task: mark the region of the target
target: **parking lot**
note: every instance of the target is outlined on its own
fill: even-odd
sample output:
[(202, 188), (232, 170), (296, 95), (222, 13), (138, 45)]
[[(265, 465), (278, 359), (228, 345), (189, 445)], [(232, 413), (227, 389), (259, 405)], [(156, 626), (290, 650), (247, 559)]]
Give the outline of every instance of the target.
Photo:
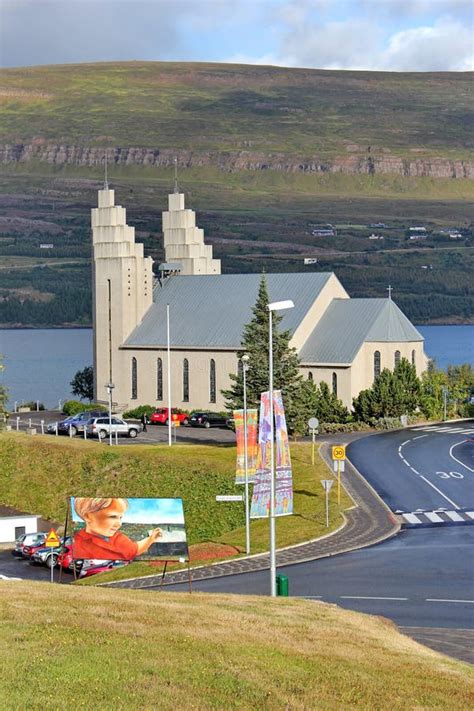
[[(215, 427), (209, 429), (180, 425), (182, 426), (172, 428), (172, 434), (173, 442), (184, 444), (216, 444), (231, 445), (235, 443), (235, 434), (233, 430), (227, 428)], [(41, 420), (45, 431), (48, 424), (65, 419), (65, 415), (57, 411), (41, 411), (28, 413), (12, 413), (9, 420), (12, 430), (16, 430), (18, 425), (19, 431), (25, 431), (30, 425), (37, 430), (37, 434), (42, 434)], [(141, 432), (136, 439), (125, 437), (118, 437), (116, 442), (120, 445), (155, 444), (168, 442), (168, 427), (161, 425), (154, 425), (148, 424), (146, 432)], [(80, 439), (82, 435), (76, 435), (75, 439)], [(46, 435), (51, 438), (56, 435)], [(108, 437), (104, 442), (109, 442)], [(93, 440), (98, 442), (97, 437)]]

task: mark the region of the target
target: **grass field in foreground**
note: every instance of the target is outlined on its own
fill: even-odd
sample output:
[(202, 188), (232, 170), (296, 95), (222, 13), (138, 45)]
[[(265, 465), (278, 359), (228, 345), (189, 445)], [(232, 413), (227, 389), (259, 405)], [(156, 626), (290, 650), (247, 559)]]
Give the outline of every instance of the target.
[(59, 709), (82, 708), (108, 711), (112, 709), (195, 709), (324, 710), (357, 708), (366, 710), (445, 709), (471, 709), (474, 690), (474, 672), (470, 666), (438, 654), (399, 634), (391, 623), (380, 618), (342, 610), (333, 605), (291, 599), (176, 593), (143, 593), (132, 591), (75, 588), (39, 583), (0, 582), (0, 651), (3, 659), (0, 689), (3, 709)]
[[(238, 550), (245, 550), (245, 520), (243, 506), (233, 503), (216, 503), (215, 495), (242, 493), (243, 487), (234, 485), (236, 451), (234, 446), (164, 445), (143, 445), (109, 447), (94, 441), (73, 440), (48, 436), (29, 437), (22, 433), (0, 433), (0, 502), (60, 522), (65, 520), (67, 496), (183, 497), (189, 543), (197, 545), (210, 541), (231, 545)], [(294, 480), (294, 515), (279, 518), (277, 529), (277, 546), (283, 547), (318, 537), (338, 528), (343, 522), (342, 511), (352, 505), (350, 498), (342, 491), (341, 506), (337, 505), (337, 487), (333, 487), (330, 497), (331, 514), (330, 527), (325, 527), (325, 499), (320, 480), (330, 477), (330, 471), (317, 455), (314, 467), (311, 463), (311, 445), (295, 443), (291, 445), (292, 464)], [(100, 576), (101, 581), (157, 573), (157, 568), (140, 562)], [(268, 550), (268, 520), (254, 520), (251, 525), (252, 554)]]

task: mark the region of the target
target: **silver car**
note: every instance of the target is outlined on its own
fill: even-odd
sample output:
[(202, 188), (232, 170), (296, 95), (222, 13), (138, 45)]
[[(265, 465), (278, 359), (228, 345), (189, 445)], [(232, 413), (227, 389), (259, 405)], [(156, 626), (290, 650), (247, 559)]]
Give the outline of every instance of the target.
[(110, 420), (108, 416), (90, 418), (86, 426), (86, 431), (88, 436), (96, 436), (100, 439), (105, 439), (111, 432), (114, 437), (116, 433), (119, 436), (127, 436), (131, 438), (136, 438), (141, 429), (141, 425), (137, 423), (129, 423), (122, 419), (114, 415)]

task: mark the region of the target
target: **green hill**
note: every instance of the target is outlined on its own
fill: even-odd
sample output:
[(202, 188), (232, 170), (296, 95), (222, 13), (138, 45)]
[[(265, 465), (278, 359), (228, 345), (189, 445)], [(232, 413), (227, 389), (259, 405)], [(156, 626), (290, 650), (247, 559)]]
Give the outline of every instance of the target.
[[(0, 270), (0, 325), (32, 325), (87, 324), (91, 322), (89, 208), (95, 204), (107, 154), (109, 178), (147, 250), (158, 261), (162, 260), (161, 217), (173, 180), (175, 157), (179, 167), (179, 182), (226, 271), (301, 271), (305, 255), (318, 258), (318, 269), (335, 270), (353, 296), (382, 296), (388, 283), (396, 284), (396, 298), (407, 314), (419, 322), (468, 321), (474, 311), (470, 275), (472, 271), (472, 199), (474, 195), (474, 142), (472, 130), (472, 73), (393, 73), (327, 71), (223, 64), (130, 62), (34, 67), (2, 70), (0, 77), (0, 160), (4, 169), (0, 181), (0, 257), (9, 259), (10, 270)], [(313, 229), (328, 223), (337, 226), (337, 239), (315, 238)], [(410, 242), (409, 226), (424, 224), (429, 234), (423, 243)], [(374, 225), (382, 223), (381, 241), (369, 241)], [(47, 254), (39, 245), (54, 244)], [(451, 239), (448, 232), (456, 229), (459, 236)], [(74, 284), (74, 297), (67, 291)]]
[(432, 651), (397, 632), (392, 623), (376, 617), (340, 610), (337, 606), (293, 599), (271, 599), (263, 597), (147, 592), (83, 588), (42, 583), (0, 581), (2, 671), (0, 693), (5, 711), (24, 709), (143, 709), (250, 710), (362, 710), (449, 709), (453, 711), (470, 708), (474, 691), (473, 668)]

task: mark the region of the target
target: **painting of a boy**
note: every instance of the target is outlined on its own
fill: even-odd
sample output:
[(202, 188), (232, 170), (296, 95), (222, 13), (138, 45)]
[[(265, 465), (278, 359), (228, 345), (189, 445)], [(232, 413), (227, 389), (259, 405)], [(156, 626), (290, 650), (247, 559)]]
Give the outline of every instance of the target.
[(123, 518), (128, 506), (127, 498), (92, 498), (80, 497), (74, 499), (73, 504), (75, 512), (85, 523), (85, 527), (75, 532), (73, 539), (73, 559), (131, 560), (147, 552), (150, 547), (162, 536), (162, 530), (157, 527), (147, 533), (150, 534), (137, 542), (120, 532)]

